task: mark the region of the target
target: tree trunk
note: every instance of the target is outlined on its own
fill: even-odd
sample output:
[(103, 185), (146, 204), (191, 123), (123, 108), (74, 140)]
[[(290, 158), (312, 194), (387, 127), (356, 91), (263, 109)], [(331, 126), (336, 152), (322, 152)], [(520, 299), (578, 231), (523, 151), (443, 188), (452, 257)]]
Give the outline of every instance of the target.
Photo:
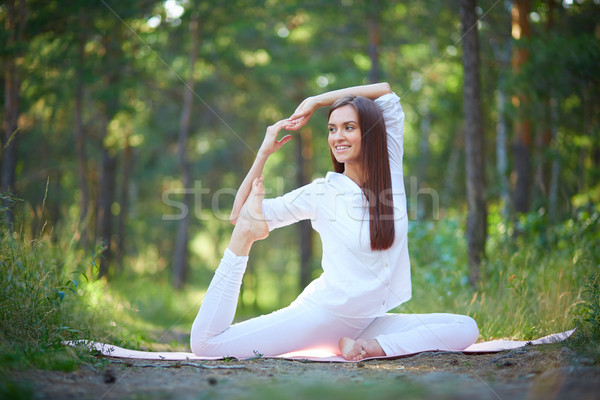
[[(190, 22), (190, 32), (191, 46), (189, 56), (189, 74), (183, 96), (183, 107), (180, 120), (180, 126), (178, 148), (178, 161), (182, 177), (183, 189), (191, 189), (191, 178), (190, 165), (186, 158), (187, 140), (189, 136), (190, 128), (191, 115), (193, 103), (194, 79), (194, 70), (200, 44), (199, 31), (199, 18), (198, 13), (193, 13)], [(186, 280), (188, 272), (188, 252), (190, 213), (192, 205), (191, 196), (184, 194), (184, 202), (187, 211), (179, 222), (173, 257), (173, 286), (178, 289), (182, 288)]]
[(460, 0), (460, 11), (463, 34), (463, 51), (462, 60), (464, 72), (464, 105), (465, 127), (465, 158), (468, 214), (466, 231), (468, 248), (469, 264), (469, 278), (471, 285), (475, 287), (479, 279), (481, 261), (484, 253), (487, 230), (486, 219), (486, 207), (484, 195), (484, 159), (483, 155), (484, 141), (480, 94), (479, 57), (477, 18), (475, 7), (475, 0)]
[[(18, 140), (18, 129), (20, 81), (17, 64), (18, 53), (16, 48), (22, 39), (26, 16), (25, 1), (7, 0), (6, 5), (6, 21), (5, 26), (7, 34), (6, 47), (12, 50), (5, 60), (4, 64), (5, 72), (4, 93), (5, 97), (4, 101), (5, 113), (4, 139), (0, 148), (1, 165), (0, 174), (0, 193), (14, 192), (15, 188)], [(6, 207), (4, 215), (7, 228), (12, 231), (14, 219), (14, 213), (11, 202), (7, 202), (4, 206)]]
[(123, 155), (122, 172), (123, 170), (122, 181), (120, 187), (121, 189), (118, 203), (120, 207), (117, 226), (116, 260), (116, 269), (120, 272), (124, 270), (123, 264), (123, 260), (125, 252), (126, 235), (125, 228), (128, 213), (129, 193), (129, 186), (132, 166), (133, 154), (133, 150), (128, 139), (125, 147)]
[(558, 149), (558, 100), (553, 96), (550, 100), (550, 105), (549, 109), (550, 115), (550, 122), (552, 137), (553, 148), (552, 165), (550, 180), (549, 195), (549, 215), (550, 223), (554, 224), (557, 219), (558, 189), (560, 166), (560, 159)]
[[(516, 212), (528, 212), (530, 204), (531, 174), (531, 123), (527, 116), (527, 110), (528, 100), (523, 94), (518, 94), (513, 97), (513, 104), (517, 107), (516, 117), (514, 125), (514, 170), (516, 179), (513, 197), (514, 201), (514, 207)], [(528, 15), (530, 11), (530, 0), (514, 0), (512, 11), (512, 37), (517, 40), (530, 37), (530, 28), (528, 19)], [(516, 47), (513, 51), (512, 63), (513, 69), (518, 74), (522, 65), (527, 61), (529, 54), (527, 49)]]
[[(300, 288), (303, 289), (309, 284), (312, 279), (312, 255), (313, 251), (312, 240), (312, 229), (310, 221), (305, 220), (298, 223), (300, 262)], [(296, 138), (297, 141), (295, 145), (296, 157), (296, 185), (299, 187), (309, 183), (309, 177), (308, 169), (312, 156), (311, 138), (312, 134), (310, 128), (304, 128)]]
[(86, 250), (88, 245), (87, 220), (89, 201), (89, 196), (87, 170), (87, 158), (85, 150), (85, 134), (83, 120), (84, 80), (85, 35), (83, 31), (86, 27), (86, 17), (84, 9), (80, 8), (80, 18), (78, 52), (78, 62), (76, 74), (75, 93), (75, 142), (78, 171), (78, 185), (81, 193), (80, 206), (80, 214), (78, 227), (81, 246)]
[[(592, 161), (591, 176), (591, 181), (593, 185), (600, 185), (600, 129), (594, 129), (592, 132), (592, 144), (591, 157)], [(598, 113), (595, 113), (594, 121), (591, 122), (595, 125), (593, 126), (598, 126)]]
[[(536, 168), (535, 175), (535, 179), (537, 186), (541, 191), (544, 198), (548, 198), (551, 175), (551, 160), (549, 156), (549, 150), (552, 144), (552, 123), (551, 119), (552, 95), (550, 95), (541, 101), (543, 120), (539, 122), (541, 126), (537, 133), (535, 141), (535, 149), (536, 153), (535, 162)], [(554, 17), (556, 6), (556, 0), (547, 0), (548, 12), (545, 27), (545, 33), (549, 38), (552, 34), (554, 26)], [(551, 89), (551, 93), (555, 92)]]
[(107, 89), (106, 98), (102, 105), (102, 123), (101, 127), (102, 137), (102, 150), (100, 180), (98, 195), (96, 230), (104, 249), (100, 264), (99, 277), (110, 275), (110, 267), (113, 257), (114, 246), (112, 242), (113, 238), (113, 218), (111, 209), (116, 197), (116, 173), (117, 157), (115, 150), (107, 148), (104, 141), (108, 134), (110, 122), (119, 110), (120, 106), (118, 94), (114, 87), (120, 83), (121, 66), (123, 54), (121, 48), (121, 39), (122, 27), (119, 21), (114, 21), (113, 29), (109, 30), (102, 40), (105, 53), (105, 73), (102, 78)]
[(376, 83), (381, 81), (381, 77), (379, 61), (379, 48), (381, 40), (380, 37), (379, 29), (380, 9), (379, 0), (372, 0), (368, 3), (367, 16), (368, 42), (368, 52), (371, 63), (371, 69), (369, 72), (369, 79), (371, 83)]
[[(103, 146), (102, 148), (101, 171), (98, 198), (98, 215), (97, 220), (100, 240), (104, 250), (100, 262), (99, 273), (99, 277), (108, 276), (112, 257), (112, 252), (113, 248), (111, 243), (112, 237), (112, 218), (111, 207), (115, 198), (115, 190), (116, 184), (115, 180), (116, 168), (116, 157), (110, 154), (110, 151)], [(105, 130), (108, 128), (108, 120), (106, 122)]]
[[(431, 115), (429, 111), (429, 107), (426, 105), (423, 109), (420, 124), (418, 163), (418, 188), (420, 189), (422, 185), (427, 186), (427, 171), (430, 160), (429, 161), (430, 149), (430, 144), (429, 140), (431, 128)], [(422, 220), (427, 218), (431, 215), (432, 207), (429, 206), (429, 202), (421, 201), (416, 203), (417, 211), (417, 215), (418, 219)]]
[[(582, 134), (589, 137), (590, 143), (593, 136), (592, 127), (592, 86), (588, 83), (584, 83), (582, 86), (582, 94), (581, 96), (583, 104), (583, 119)], [(583, 192), (588, 188), (587, 179), (588, 172), (586, 166), (586, 162), (588, 151), (588, 145), (582, 145), (580, 149), (579, 160), (579, 166), (578, 189), (579, 192)]]
[(498, 112), (498, 120), (496, 126), (496, 168), (499, 179), (500, 189), (500, 195), (503, 204), (502, 215), (507, 222), (510, 215), (510, 201), (508, 171), (507, 142), (506, 100), (505, 82), (506, 78), (506, 71), (509, 67), (511, 50), (510, 24), (511, 22), (510, 18), (511, 0), (505, 0), (505, 10), (507, 13), (507, 18), (506, 35), (502, 35), (500, 45), (497, 50), (500, 64), (500, 71), (498, 79), (498, 88), (496, 101)]

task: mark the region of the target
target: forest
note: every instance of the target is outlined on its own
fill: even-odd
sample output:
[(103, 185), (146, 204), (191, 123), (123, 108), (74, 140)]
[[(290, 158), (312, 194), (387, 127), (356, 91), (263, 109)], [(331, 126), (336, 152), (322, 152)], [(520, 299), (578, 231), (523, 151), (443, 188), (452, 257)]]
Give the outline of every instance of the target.
[[(306, 97), (337, 88), (386, 81), (401, 98), (406, 117), (404, 129), (404, 176), (408, 203), (410, 256), (413, 279), (413, 299), (398, 309), (403, 312), (456, 312), (471, 315), (479, 322), (481, 338), (530, 338), (572, 328), (576, 321), (589, 321), (600, 344), (600, 306), (598, 299), (600, 252), (600, 0), (483, 0), (479, 1), (303, 0), (164, 0), (8, 0), (0, 4), (2, 134), (0, 138), (0, 185), (2, 312), (1, 354), (5, 362), (40, 346), (85, 336), (141, 348), (165, 340), (173, 348), (185, 348), (189, 327), (232, 232), (229, 216), (235, 193), (252, 162), (268, 125), (290, 115)], [(311, 280), (320, 275), (321, 242), (308, 221), (277, 230), (253, 249), (241, 293), (238, 319), (287, 306)], [(332, 168), (326, 137), (326, 111), (320, 111), (289, 143), (271, 157), (264, 174), (268, 197), (278, 196), (324, 175)]]

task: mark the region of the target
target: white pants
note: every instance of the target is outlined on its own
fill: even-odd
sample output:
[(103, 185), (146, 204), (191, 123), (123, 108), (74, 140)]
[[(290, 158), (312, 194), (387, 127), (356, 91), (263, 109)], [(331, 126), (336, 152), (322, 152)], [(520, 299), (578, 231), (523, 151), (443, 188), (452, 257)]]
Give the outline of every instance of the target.
[(192, 326), (190, 343), (193, 353), (199, 356), (231, 356), (239, 358), (251, 357), (256, 355), (273, 356), (295, 351), (316, 348), (339, 354), (338, 342), (341, 337), (376, 339), (388, 357), (430, 350), (462, 350), (474, 343), (478, 336), (478, 329), (474, 320), (467, 316), (451, 314), (389, 314), (375, 318), (347, 318), (334, 315), (318, 307), (296, 300), (289, 306), (275, 312), (232, 325), (244, 272), (246, 268), (248, 257), (237, 256), (227, 248), (212, 280), (198, 314)]

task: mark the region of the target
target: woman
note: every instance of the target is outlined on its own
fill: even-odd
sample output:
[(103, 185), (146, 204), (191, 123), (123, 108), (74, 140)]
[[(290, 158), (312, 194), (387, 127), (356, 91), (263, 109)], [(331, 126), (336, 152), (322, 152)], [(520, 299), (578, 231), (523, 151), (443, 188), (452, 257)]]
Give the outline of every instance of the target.
[[(470, 317), (450, 314), (385, 314), (390, 310), (411, 298), (410, 268), (407, 243), (407, 213), (402, 171), (402, 136), (404, 115), (398, 99), (386, 82), (337, 90), (305, 99), (289, 119), (282, 120), (269, 127), (255, 160), (236, 195), (230, 220), (235, 224), (229, 245), (210, 285), (191, 332), (191, 348), (196, 355), (248, 357), (258, 353), (269, 356), (313, 348), (326, 349), (354, 361), (370, 357), (409, 354), (427, 350), (461, 350), (474, 343), (478, 336), (477, 325)], [(313, 227), (320, 234), (323, 246), (322, 275), (310, 284), (290, 306), (276, 312), (232, 325), (241, 283), (252, 244), (268, 236), (270, 230), (309, 218)], [(275, 199), (264, 199), (262, 172), (268, 157), (290, 140), (291, 134), (277, 140), (280, 130), (297, 130), (306, 124), (316, 109), (329, 105), (328, 142), (335, 171), (320, 179)]]

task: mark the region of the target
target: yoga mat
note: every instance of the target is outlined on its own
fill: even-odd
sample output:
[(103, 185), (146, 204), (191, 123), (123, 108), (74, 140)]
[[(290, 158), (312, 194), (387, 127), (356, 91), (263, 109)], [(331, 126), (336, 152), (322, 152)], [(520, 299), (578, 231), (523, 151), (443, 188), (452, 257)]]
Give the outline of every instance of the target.
[[(225, 357), (209, 357), (197, 356), (192, 353), (186, 352), (153, 352), (147, 351), (131, 350), (108, 344), (83, 340), (64, 342), (68, 345), (77, 345), (82, 344), (98, 351), (105, 356), (119, 358), (155, 360), (171, 360), (175, 361), (198, 360), (220, 360)], [(553, 334), (531, 341), (496, 340), (484, 342), (476, 343), (465, 349), (459, 352), (467, 354), (488, 353), (492, 353), (533, 345), (556, 343), (567, 339), (574, 331), (574, 329), (569, 331)], [(278, 356), (264, 357), (265, 358), (278, 358), (290, 360), (307, 360), (321, 362), (353, 362), (345, 359), (328, 351), (320, 351), (317, 349), (311, 349), (283, 354)], [(373, 359), (393, 359), (413, 356), (420, 353), (415, 353), (399, 356), (390, 356), (368, 358), (364, 360)], [(434, 349), (430, 351), (438, 351)]]

